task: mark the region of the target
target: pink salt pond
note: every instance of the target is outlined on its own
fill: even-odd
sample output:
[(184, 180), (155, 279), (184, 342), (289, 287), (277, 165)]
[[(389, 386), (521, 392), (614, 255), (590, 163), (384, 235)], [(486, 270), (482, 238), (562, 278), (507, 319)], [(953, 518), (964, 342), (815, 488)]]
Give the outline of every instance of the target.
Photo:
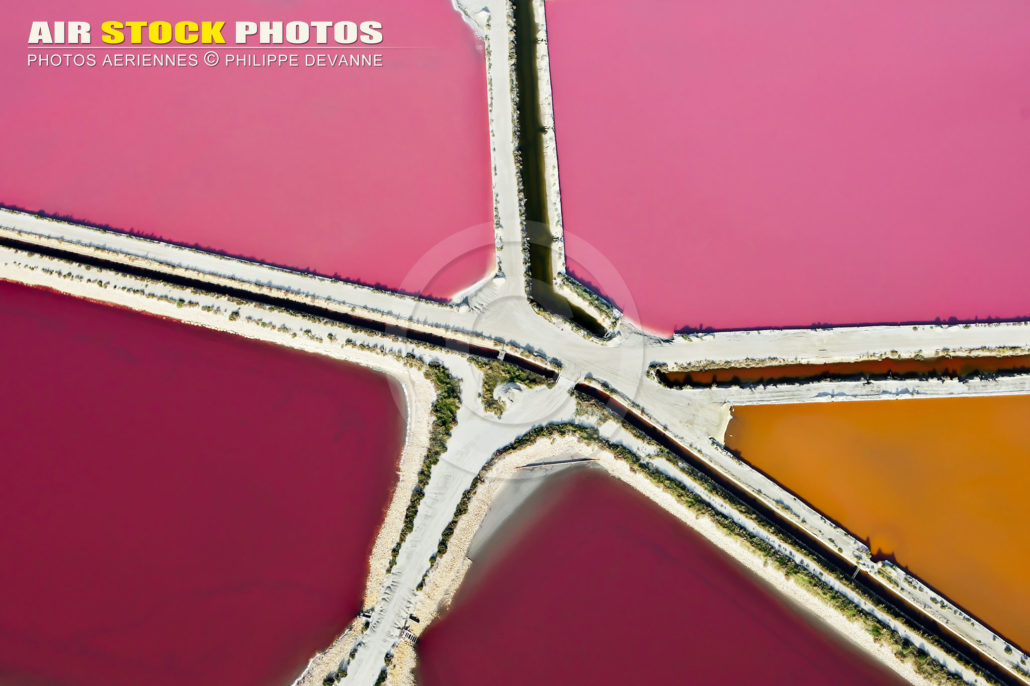
[(585, 470), (566, 476), (558, 487), (534, 495), (521, 507), (532, 510), (526, 521), (506, 521), (498, 533), (507, 545), (476, 559), (448, 614), (428, 629), (419, 641), (419, 683), (424, 686), (555, 684), (599, 686), (633, 684), (705, 684), (897, 685), (905, 682), (851, 647), (820, 623), (786, 601), (664, 510), (599, 471)]
[(548, 0), (546, 10), (564, 219), (570, 259), (587, 271), (602, 272), (587, 246), (611, 261), (622, 279), (597, 283), (633, 318), (662, 333), (699, 326), (721, 329), (987, 318), (1030, 317), (1030, 278), (1024, 264), (1030, 238), (1030, 5), (1017, 0), (977, 3), (954, 0), (766, 3), (759, 0), (698, 1)]
[[(217, 67), (103, 67), (102, 56), (185, 51), (102, 46), (99, 33), (102, 21), (140, 19), (139, 4), (128, 0), (98, 0), (87, 5), (71, 0), (10, 5), (0, 29), (0, 79), (7, 93), (0, 107), (0, 204), (74, 218), (275, 264), (447, 298), (485, 276), (492, 264), (493, 227), (484, 46), (448, 0), (399, 0), (388, 3), (358, 0), (344, 4), (322, 0), (271, 3), (259, 0), (185, 0), (154, 20), (239, 20), (377, 20), (383, 25), (381, 45), (338, 49), (237, 50), (219, 46)], [(225, 66), (227, 55), (255, 58), (284, 52), (300, 56), (381, 54), (382, 67), (267, 67)], [(94, 36), (88, 49), (28, 50), (30, 22), (71, 20), (91, 21)], [(433, 280), (409, 278), (425, 254), (454, 234), (462, 234), (443, 272)], [(27, 66), (29, 53), (95, 55), (97, 67)]]
[(355, 366), (0, 281), (0, 354), (4, 374), (0, 410), (3, 476), (0, 491), (0, 682), (6, 684), (151, 685), (290, 684), (314, 653), (327, 647), (360, 610), (371, 547), (392, 489), (405, 427), (389, 380)]

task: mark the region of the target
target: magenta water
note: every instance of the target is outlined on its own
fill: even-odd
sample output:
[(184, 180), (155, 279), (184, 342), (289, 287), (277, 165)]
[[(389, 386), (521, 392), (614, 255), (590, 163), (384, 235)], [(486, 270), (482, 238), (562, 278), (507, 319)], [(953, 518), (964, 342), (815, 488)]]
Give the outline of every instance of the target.
[(388, 380), (356, 366), (0, 281), (0, 348), (2, 352), (0, 522), (0, 682), (7, 684), (75, 684), (85, 686), (140, 683), (164, 685), (289, 684), (315, 652), (324, 649), (360, 610), (369, 554), (391, 492), (403, 437), (403, 418)]
[(842, 642), (815, 619), (802, 614), (713, 546), (655, 504), (599, 471), (583, 470), (566, 478), (559, 488), (547, 491), (547, 499), (532, 498), (523, 506), (535, 508), (527, 523), (505, 522), (516, 531), (504, 550), (491, 552), (488, 560), (476, 559), (448, 614), (428, 629), (418, 643), (420, 686), (555, 684), (581, 685), (668, 684), (828, 684), (864, 686), (905, 682)]
[[(950, 0), (767, 3), (759, 0), (696, 1), (548, 0), (546, 12), (565, 232), (570, 260), (601, 278), (598, 285), (634, 318), (665, 334), (682, 327), (730, 328), (1030, 316), (1030, 280), (1022, 262), (1030, 244), (1030, 26), (1030, 5), (1016, 0), (979, 3)], [(619, 278), (606, 277), (588, 246), (611, 262)]]
[[(0, 204), (75, 218), (291, 267), (445, 297), (479, 280), (492, 265), (492, 249), (450, 265), (471, 249), (493, 246), (492, 202), (484, 46), (448, 0), (352, 1), (185, 0), (161, 7), (124, 0), (100, 0), (86, 4), (69, 0), (48, 0), (8, 6), (0, 31), (0, 79), (6, 93), (0, 106)], [(126, 55), (128, 48), (100, 49), (100, 23), (109, 20), (227, 20), (226, 38), (231, 42), (234, 21), (367, 20), (383, 23), (383, 42), (371, 49), (277, 50), (219, 50), (220, 65), (185, 68), (116, 68), (100, 66), (103, 55)], [(27, 67), (29, 27), (32, 21), (82, 20), (94, 25), (91, 50), (46, 50), (46, 54), (92, 53), (99, 59), (96, 68)], [(383, 67), (256, 68), (224, 66), (227, 54), (256, 58), (282, 52), (294, 54), (381, 54)], [(468, 230), (443, 262), (444, 273), (431, 284), (424, 278), (408, 278), (425, 254), (447, 238)]]

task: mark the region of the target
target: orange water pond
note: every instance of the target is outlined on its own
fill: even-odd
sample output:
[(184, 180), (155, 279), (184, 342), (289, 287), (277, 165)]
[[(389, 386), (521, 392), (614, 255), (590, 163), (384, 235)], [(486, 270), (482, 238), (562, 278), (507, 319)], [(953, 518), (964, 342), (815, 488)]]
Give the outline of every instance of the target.
[(1025, 494), (1030, 478), (1030, 395), (748, 406), (736, 407), (726, 435), (726, 446), (869, 544), (874, 553), (890, 557), (989, 626), (1023, 647), (1030, 646), (1030, 575), (1030, 501)]

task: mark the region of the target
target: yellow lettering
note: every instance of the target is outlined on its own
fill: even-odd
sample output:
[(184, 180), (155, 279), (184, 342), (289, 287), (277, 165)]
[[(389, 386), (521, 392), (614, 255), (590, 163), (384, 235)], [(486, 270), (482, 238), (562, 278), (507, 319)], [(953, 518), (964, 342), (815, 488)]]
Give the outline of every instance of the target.
[(142, 44), (142, 30), (147, 24), (147, 22), (139, 21), (131, 21), (129, 22), (125, 22), (125, 27), (130, 30), (130, 44)]
[(226, 42), (221, 32), (225, 25), (225, 21), (215, 22), (204, 21), (202, 25), (201, 39), (202, 43), (207, 44), (215, 43), (222, 44)]
[(190, 21), (182, 21), (175, 24), (175, 41), (179, 44), (192, 44), (197, 42), (198, 38), (197, 33), (199, 29), (198, 25), (194, 22)]
[(166, 44), (171, 42), (173, 31), (172, 26), (169, 22), (163, 21), (151, 22), (148, 27), (148, 34), (150, 42), (156, 44)]
[(108, 21), (103, 23), (101, 27), (103, 35), (101, 40), (107, 44), (121, 44), (124, 40), (124, 35), (121, 30), (123, 26), (121, 22), (113, 21)]

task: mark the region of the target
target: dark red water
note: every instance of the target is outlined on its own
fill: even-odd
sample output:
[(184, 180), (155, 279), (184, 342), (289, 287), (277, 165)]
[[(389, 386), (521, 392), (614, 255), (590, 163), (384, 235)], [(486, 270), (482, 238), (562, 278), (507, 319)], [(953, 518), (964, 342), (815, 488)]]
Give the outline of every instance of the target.
[[(448, 247), (451, 261), (494, 241), (484, 46), (447, 0), (349, 0), (345, 3), (328, 0), (181, 0), (145, 11), (135, 0), (45, 0), (8, 6), (0, 30), (0, 82), (10, 94), (0, 104), (0, 203), (64, 215), (287, 266), (446, 297), (482, 278), (493, 262), (492, 249), (451, 264), (434, 283), (408, 277), (427, 253), (450, 236), (463, 237)], [(102, 49), (99, 26), (106, 20), (145, 20), (226, 20), (225, 39), (233, 43), (235, 21), (300, 21), (377, 20), (383, 24), (383, 43), (371, 49), (348, 49), (343, 53), (382, 54), (383, 67), (269, 68), (226, 66), (226, 56), (298, 55), (341, 54), (339, 49), (218, 49), (219, 66), (127, 68), (103, 67), (102, 56), (129, 53), (128, 49)], [(33, 21), (83, 20), (93, 25), (91, 49), (28, 50), (27, 39)], [(28, 54), (94, 54), (98, 66), (81, 68), (28, 66)], [(132, 54), (185, 52), (174, 50), (148, 50), (144, 45)]]
[[(1017, 0), (978, 3), (965, 0), (796, 0), (785, 4), (756, 0), (552, 0), (546, 6), (565, 231), (571, 268), (580, 275), (578, 264), (599, 277), (599, 286), (634, 318), (663, 333), (682, 327), (744, 328), (773, 326), (1030, 316), (1030, 279), (1022, 261), (1030, 242), (1030, 44), (1030, 4)], [(596, 254), (611, 261), (619, 278), (610, 278)]]
[(105, 686), (116, 684), (285, 684), (354, 617), (360, 606), (370, 549), (390, 493), (403, 436), (403, 421), (387, 379), (350, 365), (0, 281), (0, 343), (3, 393), (0, 397), (0, 560), (0, 683)]
[(556, 684), (783, 684), (842, 685), (899, 684), (904, 682), (844, 644), (784, 601), (694, 532), (643, 497), (594, 470), (582, 470), (567, 479), (555, 501), (527, 503), (544, 508), (510, 546), (487, 563), (485, 572), (476, 573), (459, 591), (452, 611), (424, 634), (419, 644), (421, 686)]

